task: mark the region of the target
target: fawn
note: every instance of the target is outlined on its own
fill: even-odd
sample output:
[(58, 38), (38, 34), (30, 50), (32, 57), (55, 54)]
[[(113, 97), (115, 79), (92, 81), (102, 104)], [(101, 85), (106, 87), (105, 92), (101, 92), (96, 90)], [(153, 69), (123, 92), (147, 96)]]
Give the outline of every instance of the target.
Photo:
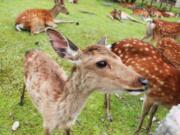
[[(70, 129), (76, 118), (80, 112), (84, 105), (86, 100), (91, 93), (95, 90), (111, 93), (116, 91), (145, 91), (148, 84), (148, 82), (138, 74), (131, 69), (126, 66), (121, 62), (120, 58), (113, 53), (102, 45), (95, 45), (88, 47), (82, 51), (76, 46), (68, 39), (61, 34), (56, 31), (51, 29), (47, 29), (47, 34), (54, 50), (61, 57), (69, 60), (73, 62), (74, 66), (72, 69), (71, 75), (67, 78), (63, 70), (59, 67), (57, 63), (41, 51), (30, 51), (26, 53), (24, 63), (25, 85), (32, 100), (38, 110), (42, 115), (44, 123), (45, 135), (50, 135), (55, 128), (65, 129), (67, 135), (71, 134), (70, 133)], [(24, 94), (24, 88), (23, 91), (20, 103), (23, 104)]]
[(153, 39), (155, 40), (159, 40), (159, 39), (164, 37), (179, 38), (180, 36), (180, 23), (178, 22), (169, 22), (157, 19), (158, 20), (155, 20), (148, 22), (146, 30), (146, 35), (142, 40), (152, 37), (152, 41)]
[(64, 4), (63, 5), (61, 0), (55, 0), (55, 4), (52, 9), (49, 10), (45, 9), (30, 9), (26, 10), (19, 15), (16, 20), (16, 24), (15, 25), (17, 30), (19, 31), (23, 30), (27, 30), (31, 32), (31, 34), (37, 34), (41, 32), (44, 32), (46, 27), (56, 27), (57, 25), (57, 23), (74, 23), (78, 24), (77, 22), (71, 21), (56, 20), (55, 17), (61, 12), (66, 14), (70, 14), (69, 13), (67, 9)]
[[(148, 113), (150, 113), (150, 117), (149, 122), (147, 127), (147, 131), (149, 134), (152, 122), (152, 119), (156, 112), (159, 104), (160, 105), (161, 104), (170, 107), (173, 105), (179, 104), (180, 102), (180, 71), (175, 68), (166, 58), (162, 56), (160, 52), (155, 48), (149, 44), (140, 40), (136, 39), (127, 39), (120, 41), (108, 46), (111, 50), (113, 52), (120, 57), (122, 61), (125, 65), (129, 66), (133, 69), (138, 73), (149, 80), (149, 88), (147, 92), (145, 93), (145, 97), (143, 105), (143, 109), (139, 125), (136, 134), (139, 134), (142, 125), (145, 117)], [(110, 108), (110, 95), (105, 94), (105, 104), (107, 117), (111, 119)]]
[(163, 56), (167, 58), (176, 68), (180, 70), (180, 44), (175, 41), (174, 39), (170, 38), (164, 38), (158, 42), (157, 45), (157, 49), (161, 52)]
[(78, 2), (78, 0), (69, 0), (70, 3), (77, 4)]

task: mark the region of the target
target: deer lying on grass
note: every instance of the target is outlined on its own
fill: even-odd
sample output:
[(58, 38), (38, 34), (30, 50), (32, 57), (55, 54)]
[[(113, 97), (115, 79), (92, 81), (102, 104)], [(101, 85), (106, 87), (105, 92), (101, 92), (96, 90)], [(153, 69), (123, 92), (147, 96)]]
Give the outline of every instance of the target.
[(139, 8), (135, 8), (137, 9), (133, 9), (133, 14), (137, 16), (139, 16), (145, 18), (149, 18), (150, 17), (149, 12), (145, 9)]
[[(143, 109), (139, 125), (136, 134), (139, 134), (140, 131), (145, 117), (148, 113), (150, 113), (150, 117), (149, 122), (147, 128), (147, 133), (151, 132), (150, 131), (153, 117), (157, 110), (159, 104), (164, 105), (168, 107), (171, 107), (172, 105), (176, 105), (180, 103), (180, 71), (175, 68), (170, 62), (161, 55), (157, 49), (151, 46), (151, 45), (140, 40), (134, 39), (127, 39), (115, 43), (110, 46), (108, 46), (112, 51), (113, 52), (121, 58), (123, 63), (128, 66), (129, 66), (133, 69), (138, 73), (149, 80), (149, 88), (147, 92), (145, 93), (145, 97), (143, 105)], [(110, 96), (106, 94), (105, 97), (106, 109), (108, 117), (111, 117), (110, 110)]]
[(180, 44), (175, 41), (174, 39), (170, 38), (164, 38), (158, 42), (157, 47), (158, 49), (163, 55), (164, 56), (178, 69), (180, 70)]
[[(107, 92), (124, 91), (144, 91), (147, 86), (147, 81), (132, 70), (124, 65), (121, 61), (119, 57), (101, 45), (95, 45), (88, 47), (82, 51), (75, 46), (70, 40), (65, 38), (63, 35), (52, 29), (48, 29), (47, 34), (49, 38), (53, 48), (57, 53), (60, 57), (71, 60), (74, 64), (71, 74), (68, 78), (65, 75), (64, 71), (59, 67), (57, 63), (42, 52), (36, 50), (27, 52), (25, 56), (24, 70), (25, 74), (25, 84), (33, 102), (39, 111), (42, 115), (44, 123), (45, 135), (50, 135), (55, 128), (65, 129), (67, 135), (71, 134), (70, 133), (70, 129), (76, 118), (80, 112), (86, 100), (91, 93), (95, 90)], [(23, 95), (21, 98), (21, 104), (23, 103), (24, 95), (24, 89), (23, 91)]]
[(127, 2), (123, 2), (119, 4), (121, 5), (121, 6), (125, 8), (131, 9), (135, 9), (137, 5), (135, 3)]
[(152, 22), (150, 21), (147, 25), (146, 31), (146, 35), (143, 39), (143, 40), (148, 38), (152, 37), (152, 39), (159, 40), (160, 38), (167, 37), (176, 38), (180, 37), (180, 23), (178, 22), (169, 22), (157, 19), (158, 20), (153, 20)]
[(143, 23), (139, 21), (134, 18), (126, 13), (120, 10), (115, 9), (111, 12), (110, 13), (108, 16), (112, 19), (115, 19), (119, 21), (126, 20), (128, 20), (139, 23)]
[(18, 31), (27, 30), (31, 32), (31, 34), (37, 34), (44, 31), (46, 27), (53, 27), (53, 28), (57, 26), (57, 23), (74, 23), (78, 24), (77, 22), (71, 21), (56, 20), (55, 17), (61, 12), (67, 14), (69, 14), (68, 10), (66, 8), (62, 3), (61, 0), (55, 0), (56, 3), (55, 4), (53, 8), (49, 10), (45, 9), (30, 9), (26, 10), (19, 15), (16, 20), (16, 25), (15, 23), (16, 28)]

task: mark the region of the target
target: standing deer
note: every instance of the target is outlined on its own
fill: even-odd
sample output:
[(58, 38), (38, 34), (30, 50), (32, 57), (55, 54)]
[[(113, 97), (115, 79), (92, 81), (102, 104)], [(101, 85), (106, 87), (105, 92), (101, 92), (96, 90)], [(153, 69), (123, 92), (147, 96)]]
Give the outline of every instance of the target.
[[(140, 40), (134, 39), (127, 39), (120, 41), (108, 46), (111, 50), (113, 52), (121, 58), (122, 62), (126, 65), (130, 67), (138, 73), (149, 80), (149, 88), (145, 95), (143, 106), (143, 109), (139, 125), (136, 134), (139, 134), (145, 117), (148, 113), (150, 113), (150, 117), (147, 128), (147, 133), (151, 132), (150, 131), (153, 117), (157, 110), (159, 104), (164, 105), (167, 107), (171, 107), (172, 105), (176, 105), (180, 103), (180, 71), (175, 68), (168, 60), (161, 55), (157, 49), (153, 47), (149, 44)], [(105, 104), (107, 116), (111, 118), (110, 109), (110, 95), (105, 94)]]
[(128, 14), (120, 10), (115, 9), (111, 12), (110, 13), (108, 16), (112, 19), (115, 19), (119, 21), (126, 20), (128, 20), (139, 23), (143, 23), (139, 21)]
[(49, 10), (45, 9), (30, 9), (26, 10), (19, 15), (16, 20), (16, 24), (15, 25), (17, 30), (19, 31), (23, 30), (27, 30), (31, 32), (33, 34), (37, 34), (41, 32), (44, 32), (46, 27), (53, 27), (53, 28), (57, 26), (57, 23), (76, 23), (78, 22), (70, 21), (56, 20), (55, 17), (61, 12), (67, 14), (69, 14), (68, 10), (66, 8), (62, 2), (61, 0), (55, 0), (55, 4), (52, 9)]
[(178, 22), (169, 22), (157, 19), (158, 20), (153, 20), (153, 21), (148, 23), (147, 26), (146, 31), (146, 35), (143, 39), (143, 40), (148, 38), (152, 37), (152, 39), (159, 40), (160, 38), (167, 37), (177, 38), (180, 37), (180, 23)]
[(174, 39), (170, 38), (164, 38), (158, 42), (157, 47), (157, 48), (163, 55), (165, 57), (178, 69), (180, 70), (180, 44), (175, 41)]
[[(95, 90), (107, 92), (124, 91), (144, 91), (147, 86), (147, 81), (135, 72), (123, 64), (122, 63), (119, 57), (101, 45), (95, 45), (88, 47), (82, 51), (75, 46), (70, 40), (65, 38), (63, 35), (52, 29), (48, 29), (47, 34), (54, 50), (61, 57), (70, 60), (74, 63), (74, 67), (72, 69), (71, 75), (67, 78), (63, 70), (59, 67), (57, 63), (42, 52), (36, 50), (27, 52), (25, 56), (24, 70), (25, 76), (25, 84), (32, 101), (35, 105), (38, 110), (41, 114), (43, 118), (44, 123), (45, 135), (50, 135), (55, 128), (60, 128), (66, 130), (66, 135), (70, 135), (70, 129), (76, 118), (82, 109), (84, 105), (86, 100), (93, 91)], [(23, 103), (24, 95), (24, 89), (23, 91), (23, 95), (21, 98), (21, 103)]]

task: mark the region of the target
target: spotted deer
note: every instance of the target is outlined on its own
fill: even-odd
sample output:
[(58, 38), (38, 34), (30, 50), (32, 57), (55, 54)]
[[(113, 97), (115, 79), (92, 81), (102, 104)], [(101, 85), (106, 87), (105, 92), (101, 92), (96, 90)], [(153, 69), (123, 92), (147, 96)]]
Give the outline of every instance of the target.
[(164, 37), (179, 38), (180, 36), (180, 23), (178, 22), (174, 22), (162, 21), (164, 20), (156, 19), (158, 20), (153, 20), (153, 21), (148, 23), (147, 26), (146, 31), (146, 35), (143, 39), (143, 40), (148, 38), (152, 37), (152, 40), (159, 40), (159, 39)]
[(146, 18), (150, 17), (149, 13), (146, 9), (140, 8), (135, 8), (137, 9), (133, 9), (133, 14), (137, 16), (144, 17), (142, 18)]
[(180, 70), (180, 44), (178, 42), (171, 38), (164, 38), (158, 42), (157, 45), (157, 49), (161, 52), (163, 56), (167, 58), (176, 68)]
[(119, 4), (121, 5), (121, 6), (125, 8), (133, 9), (136, 8), (137, 5), (135, 3), (127, 2), (123, 2)]
[[(139, 134), (145, 117), (150, 113), (150, 117), (147, 128), (147, 133), (151, 132), (150, 131), (153, 117), (155, 114), (159, 105), (165, 105), (166, 107), (170, 107), (173, 105), (179, 104), (180, 102), (180, 71), (175, 68), (165, 57), (163, 57), (159, 51), (151, 45), (147, 43), (137, 39), (127, 39), (120, 41), (108, 46), (111, 50), (113, 52), (121, 58), (122, 62), (126, 65), (130, 67), (138, 73), (149, 80), (149, 88), (147, 92), (145, 94), (142, 113), (139, 125), (136, 134)], [(110, 107), (110, 95), (105, 94), (105, 104), (107, 116), (111, 118)]]
[(29, 9), (24, 11), (16, 18), (16, 22), (15, 25), (17, 30), (19, 31), (26, 30), (31, 32), (31, 34), (37, 34), (41, 32), (44, 32), (46, 27), (57, 27), (57, 24), (60, 23), (78, 23), (73, 21), (69, 21), (57, 20), (55, 19), (57, 15), (61, 12), (62, 13), (69, 14), (68, 10), (67, 9), (64, 4), (63, 5), (61, 0), (55, 0), (55, 4), (52, 9), (49, 10), (45, 9)]
[[(25, 56), (24, 64), (25, 84), (27, 90), (34, 104), (43, 117), (44, 124), (43, 124), (45, 131), (45, 135), (50, 135), (55, 128), (65, 129), (67, 135), (71, 134), (70, 133), (70, 129), (76, 118), (82, 109), (84, 105), (86, 100), (89, 96), (94, 90), (111, 93), (117, 91), (145, 91), (148, 84), (143, 82), (148, 82), (138, 74), (131, 69), (126, 66), (121, 62), (120, 58), (113, 53), (102, 45), (93, 45), (83, 50), (81, 50), (76, 46), (68, 39), (61, 34), (54, 30), (48, 28), (47, 34), (52, 45), (52, 47), (59, 56), (65, 59), (72, 61), (74, 64), (70, 76), (66, 77), (63, 69), (59, 67), (57, 63), (42, 52), (37, 50), (27, 52)], [(24, 89), (23, 91), (21, 99), (21, 105), (23, 103), (24, 95)]]
[(139, 21), (128, 14), (120, 10), (114, 9), (113, 12), (112, 10), (108, 16), (112, 19), (115, 19), (119, 21), (126, 20), (128, 20), (139, 23), (143, 23)]

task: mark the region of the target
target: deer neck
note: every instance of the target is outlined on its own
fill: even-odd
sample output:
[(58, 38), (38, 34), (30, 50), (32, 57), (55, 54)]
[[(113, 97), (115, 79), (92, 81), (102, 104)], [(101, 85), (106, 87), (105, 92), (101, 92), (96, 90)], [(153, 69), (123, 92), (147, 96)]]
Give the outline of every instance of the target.
[(59, 121), (62, 121), (60, 122), (66, 124), (62, 126), (68, 127), (72, 127), (71, 126), (74, 122), (76, 119), (76, 118), (82, 109), (88, 97), (92, 92), (92, 87), (88, 87), (88, 85), (86, 85), (88, 81), (86, 81), (87, 79), (86, 75), (83, 75), (85, 74), (78, 71), (74, 71), (76, 72), (73, 72), (67, 81), (64, 87), (64, 91), (63, 98), (61, 98), (58, 105), (58, 109), (59, 113), (58, 112)]
[(58, 7), (58, 5), (54, 5), (54, 7), (53, 8), (49, 10), (51, 14), (53, 17), (54, 18), (59, 14)]

